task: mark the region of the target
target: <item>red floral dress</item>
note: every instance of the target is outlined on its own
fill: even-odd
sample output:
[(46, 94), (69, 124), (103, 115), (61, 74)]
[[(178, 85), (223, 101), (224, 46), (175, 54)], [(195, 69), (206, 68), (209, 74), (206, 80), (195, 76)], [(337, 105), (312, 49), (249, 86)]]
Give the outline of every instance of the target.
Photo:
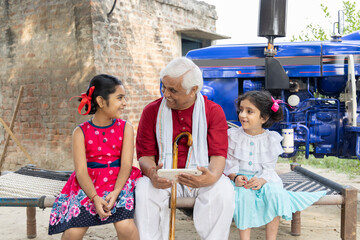
[[(56, 199), (50, 215), (49, 232), (50, 235), (62, 232), (69, 228), (78, 227), (85, 227), (105, 224), (133, 218), (135, 201), (134, 196), (134, 189), (138, 178), (142, 175), (138, 168), (133, 167), (129, 178), (120, 193), (111, 211), (112, 215), (104, 219), (100, 218), (96, 211), (94, 203), (89, 201), (89, 198), (81, 188), (76, 178), (75, 171), (70, 177), (59, 195)], [(84, 134), (86, 154), (89, 175), (92, 180), (98, 195), (104, 198), (113, 190), (120, 170), (121, 155), (124, 132), (126, 121), (119, 119), (115, 119), (111, 125), (104, 127), (95, 126), (90, 120), (80, 125)]]

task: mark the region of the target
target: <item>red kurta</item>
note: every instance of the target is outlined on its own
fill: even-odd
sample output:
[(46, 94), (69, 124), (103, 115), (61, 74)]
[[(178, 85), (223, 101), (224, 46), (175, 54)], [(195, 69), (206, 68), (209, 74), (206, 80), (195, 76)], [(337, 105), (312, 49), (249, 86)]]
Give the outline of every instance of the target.
[[(227, 130), (227, 122), (222, 108), (217, 104), (209, 100), (204, 95), (205, 109), (207, 122), (208, 136), (207, 134), (208, 148), (208, 156), (222, 156), (226, 158), (228, 145)], [(162, 97), (149, 104), (144, 108), (139, 124), (136, 140), (137, 159), (144, 156), (155, 156), (156, 162), (157, 164), (159, 156), (156, 135), (156, 120), (158, 112), (162, 99)], [(191, 133), (192, 131), (192, 116), (194, 105), (184, 110), (172, 110), (173, 130), (173, 141), (179, 133), (187, 131)], [(188, 150), (187, 142), (187, 138), (183, 138), (179, 141), (178, 148), (178, 168), (183, 168), (185, 167)]]

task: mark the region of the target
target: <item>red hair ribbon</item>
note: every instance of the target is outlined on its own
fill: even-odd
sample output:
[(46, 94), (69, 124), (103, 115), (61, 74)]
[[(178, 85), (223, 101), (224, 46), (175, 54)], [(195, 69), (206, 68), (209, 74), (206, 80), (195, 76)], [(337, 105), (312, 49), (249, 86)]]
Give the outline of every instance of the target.
[[(87, 115), (90, 112), (91, 108), (91, 97), (93, 92), (95, 88), (95, 86), (91, 86), (89, 90), (89, 94), (87, 95), (86, 93), (82, 93), (81, 96), (77, 96), (71, 97), (69, 101), (73, 98), (76, 97), (82, 98), (82, 99), (79, 105), (78, 110), (79, 114), (83, 115)], [(85, 104), (89, 105), (88, 106), (88, 109), (86, 113), (82, 114), (81, 111)]]
[(279, 103), (283, 103), (283, 101), (281, 100), (276, 100), (272, 97), (271, 97), (273, 104), (271, 108), (272, 111), (277, 112), (279, 108)]

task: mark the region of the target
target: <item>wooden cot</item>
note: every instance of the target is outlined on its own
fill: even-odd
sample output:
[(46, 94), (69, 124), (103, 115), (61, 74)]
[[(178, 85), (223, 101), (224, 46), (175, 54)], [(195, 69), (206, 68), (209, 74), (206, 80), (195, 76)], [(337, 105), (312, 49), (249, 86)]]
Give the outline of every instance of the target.
[[(36, 238), (36, 221), (35, 208), (38, 207), (43, 209), (47, 207), (52, 207), (56, 196), (59, 194), (71, 172), (65, 172), (51, 171), (37, 168), (33, 165), (28, 165), (13, 173), (10, 173), (0, 176), (0, 206), (23, 207), (27, 207), (27, 238)], [(279, 175), (283, 179), (284, 188), (290, 191), (306, 191), (310, 192), (326, 190), (328, 194), (322, 198), (313, 205), (341, 205), (341, 239), (346, 240), (356, 240), (357, 204), (357, 197), (358, 191), (355, 187), (341, 185), (303, 168), (298, 164), (291, 164), (291, 172)], [(301, 234), (301, 225), (300, 212), (293, 213), (293, 219), (291, 223), (291, 234), (296, 236)], [(177, 208), (184, 209), (194, 208), (195, 198), (177, 198)]]
[[(298, 192), (303, 191), (308, 192), (312, 192), (325, 190), (328, 193), (318, 201), (313, 204), (316, 205), (341, 205), (341, 230), (340, 237), (344, 240), (356, 240), (357, 207), (357, 198), (358, 190), (351, 186), (343, 186), (319, 175), (303, 168), (298, 164), (294, 163), (290, 165), (292, 172), (281, 174), (279, 175), (283, 182), (284, 188), (289, 191)], [(297, 212), (293, 214), (293, 219), (291, 222), (291, 234), (298, 237), (301, 233), (301, 212)], [(195, 198), (188, 198), (184, 197), (182, 198), (177, 198), (176, 206), (180, 209), (189, 209), (193, 208), (195, 202)]]
[(35, 165), (27, 165), (14, 172), (9, 173), (0, 176), (0, 206), (17, 207), (27, 207), (26, 214), (27, 212), (27, 238), (35, 238), (37, 234), (36, 231), (36, 207), (43, 209), (52, 206), (57, 196), (61, 191), (72, 172), (52, 171), (36, 168)]

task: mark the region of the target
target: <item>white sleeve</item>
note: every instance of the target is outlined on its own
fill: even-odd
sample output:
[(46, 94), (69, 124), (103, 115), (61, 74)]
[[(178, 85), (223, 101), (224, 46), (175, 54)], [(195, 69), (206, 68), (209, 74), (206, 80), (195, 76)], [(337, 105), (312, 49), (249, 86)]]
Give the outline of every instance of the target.
[(229, 174), (234, 173), (238, 173), (239, 167), (239, 162), (236, 160), (231, 160), (227, 158), (226, 161), (224, 170), (224, 174), (228, 176)]
[(237, 131), (238, 133), (239, 129), (231, 128), (229, 129), (228, 130), (228, 151), (226, 160), (225, 164), (224, 173), (226, 175), (228, 175), (232, 173), (238, 173), (239, 169), (239, 161), (237, 158), (238, 156), (237, 151), (239, 151), (235, 137), (237, 136)]
[(264, 178), (267, 182), (272, 183), (277, 183), (282, 184), (282, 181), (278, 175), (275, 170), (277, 159), (276, 157), (276, 159), (270, 162), (264, 163), (261, 164), (262, 170), (259, 171), (255, 176), (259, 178)]

